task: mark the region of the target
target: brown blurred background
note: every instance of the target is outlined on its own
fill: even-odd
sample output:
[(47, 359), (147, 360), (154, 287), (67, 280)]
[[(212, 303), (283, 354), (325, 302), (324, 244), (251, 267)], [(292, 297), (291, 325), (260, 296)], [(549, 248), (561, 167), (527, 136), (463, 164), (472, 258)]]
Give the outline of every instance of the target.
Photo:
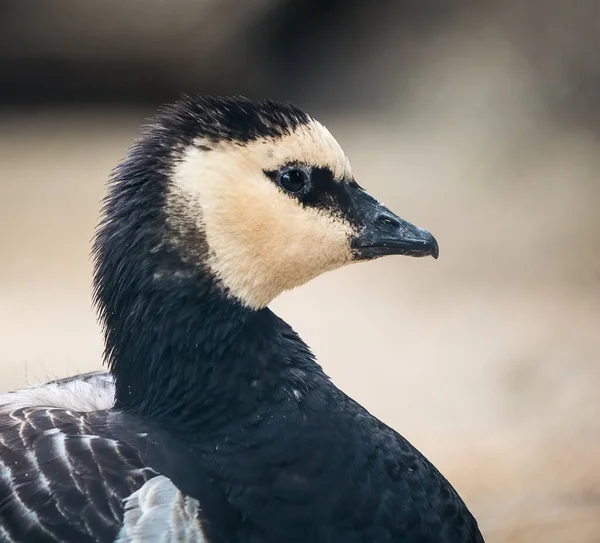
[(439, 261), (396, 258), (350, 268), (327, 275), (277, 301), (274, 308), (301, 332), (337, 384), (406, 436), (446, 474), (475, 512), (488, 542), (600, 542), (600, 216), (600, 4), (594, 0), (519, 0), (464, 2), (429, 0), (363, 2), (346, 0), (136, 0), (103, 2), (3, 0), (0, 13), (0, 390), (13, 388), (33, 380), (101, 367), (101, 337), (90, 303), (90, 243), (109, 171), (123, 156), (142, 121), (162, 102), (171, 101), (182, 92), (243, 94), (293, 100), (325, 123), (344, 145), (360, 183), (405, 218), (433, 231), (441, 245)]

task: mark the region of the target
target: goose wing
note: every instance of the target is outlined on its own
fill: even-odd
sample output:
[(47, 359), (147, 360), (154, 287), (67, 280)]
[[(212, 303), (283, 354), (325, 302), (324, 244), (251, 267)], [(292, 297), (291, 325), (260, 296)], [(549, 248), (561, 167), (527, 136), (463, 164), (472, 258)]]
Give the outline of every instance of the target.
[(108, 429), (108, 412), (75, 412), (54, 407), (22, 407), (10, 409), (0, 407), (0, 542), (114, 542), (125, 543), (137, 541), (204, 541), (198, 519), (197, 501), (183, 495), (172, 482), (147, 466), (136, 448), (113, 437)]

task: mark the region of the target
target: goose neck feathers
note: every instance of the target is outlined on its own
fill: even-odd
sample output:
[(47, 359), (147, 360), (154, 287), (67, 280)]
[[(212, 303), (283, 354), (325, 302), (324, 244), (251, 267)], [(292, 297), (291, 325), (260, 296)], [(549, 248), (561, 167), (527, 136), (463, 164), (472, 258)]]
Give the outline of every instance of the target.
[(193, 148), (205, 153), (217, 145), (230, 145), (234, 150), (256, 140), (266, 141), (283, 136), (313, 120), (292, 106), (243, 99), (189, 98), (164, 109), (133, 146), (124, 162), (115, 170), (104, 205), (104, 218), (98, 229), (94, 246), (95, 267), (94, 286), (95, 301), (105, 333), (105, 356), (115, 379), (117, 408), (164, 420), (172, 424), (197, 425), (205, 429), (211, 417), (217, 425), (226, 409), (228, 418), (252, 410), (253, 401), (268, 401), (268, 382), (284, 391), (288, 380), (295, 380), (290, 364), (320, 372), (308, 348), (286, 324), (265, 308), (255, 308), (228, 294), (228, 290), (207, 264), (211, 253), (204, 224), (197, 225), (205, 211), (183, 194), (173, 195), (173, 177), (187, 150)]
[(225, 420), (250, 416), (262, 402), (277, 402), (281, 396), (291, 395), (293, 390), (304, 386), (305, 373), (321, 372), (308, 348), (289, 326), (267, 309), (252, 310), (227, 297), (215, 286), (213, 278), (197, 271), (182, 274), (180, 270), (156, 280), (152, 266), (144, 261), (144, 256), (164, 258), (167, 267), (171, 254), (153, 253), (135, 255), (141, 260), (129, 263), (130, 271), (124, 263), (129, 257), (112, 254), (101, 263), (102, 276), (97, 286), (97, 293), (105, 305), (102, 315), (105, 330), (106, 356), (115, 380), (116, 408), (139, 414), (175, 427), (179, 426), (190, 435), (196, 435), (201, 428), (203, 436), (212, 427), (222, 427)]

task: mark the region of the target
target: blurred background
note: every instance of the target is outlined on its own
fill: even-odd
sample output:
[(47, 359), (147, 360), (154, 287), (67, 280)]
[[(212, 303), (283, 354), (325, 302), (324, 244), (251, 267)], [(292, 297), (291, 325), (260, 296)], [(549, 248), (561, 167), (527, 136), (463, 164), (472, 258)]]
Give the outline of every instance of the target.
[(2, 0), (0, 16), (0, 390), (101, 366), (101, 337), (90, 302), (90, 244), (108, 174), (124, 155), (142, 122), (161, 104), (185, 92), (236, 94), (292, 100), (325, 123), (346, 149), (359, 182), (403, 217), (433, 232), (440, 242), (441, 259), (390, 259), (337, 271), (281, 298), (273, 307), (304, 336), (336, 383), (420, 448), (454, 484), (477, 517), (488, 542), (600, 542), (600, 152), (600, 4), (594, 0), (519, 0), (464, 2), (441, 0), (382, 0), (370, 3), (351, 0), (109, 0), (101, 2)]

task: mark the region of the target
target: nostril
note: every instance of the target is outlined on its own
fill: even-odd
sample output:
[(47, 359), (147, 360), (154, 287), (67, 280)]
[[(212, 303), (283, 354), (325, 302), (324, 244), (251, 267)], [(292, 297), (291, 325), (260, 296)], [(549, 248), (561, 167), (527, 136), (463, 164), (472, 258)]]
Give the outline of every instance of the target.
[(398, 228), (399, 226), (400, 228), (400, 222), (395, 218), (391, 216), (382, 214), (377, 217), (376, 222), (385, 226)]

